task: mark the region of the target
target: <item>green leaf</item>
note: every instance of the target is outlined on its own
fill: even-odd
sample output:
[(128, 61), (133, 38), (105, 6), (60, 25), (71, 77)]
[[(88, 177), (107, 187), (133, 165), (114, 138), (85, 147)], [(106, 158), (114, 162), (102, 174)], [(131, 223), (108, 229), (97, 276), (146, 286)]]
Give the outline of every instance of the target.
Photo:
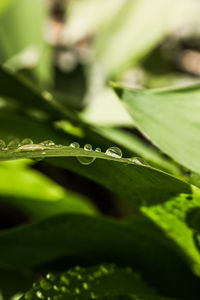
[[(28, 167), (26, 162), (20, 161), (15, 162), (0, 163), (0, 203), (1, 209), (5, 206), (11, 204), (10, 210), (12, 210), (12, 204), (14, 209), (18, 208), (22, 212), (27, 214), (28, 218), (33, 219), (45, 218), (50, 216), (67, 212), (91, 214), (95, 214), (96, 210), (85, 197), (71, 192), (64, 189), (40, 173)], [(13, 221), (8, 219), (8, 223)]]
[(199, 117), (200, 111), (200, 100), (199, 96), (200, 88), (199, 84), (187, 87), (167, 90), (138, 91), (122, 89), (117, 89), (124, 104), (136, 123), (136, 126), (157, 146), (165, 153), (184, 166), (200, 174), (200, 160), (199, 156), (200, 140), (200, 121)]
[(118, 145), (124, 147), (137, 156), (141, 157), (147, 161), (151, 165), (160, 169), (162, 169), (169, 172), (173, 174), (180, 175), (180, 170), (168, 159), (163, 156), (157, 151), (152, 147), (151, 147), (145, 143), (135, 135), (132, 133), (127, 132), (121, 129), (119, 129), (108, 127), (96, 127), (95, 130), (99, 133)]
[(166, 34), (169, 28), (169, 23), (179, 2), (180, 1), (166, 0), (153, 0), (149, 1), (143, 0), (127, 0), (119, 12), (102, 34), (97, 41), (97, 54), (99, 61), (99, 63), (104, 72), (107, 76), (119, 74), (123, 70), (133, 64), (135, 64), (154, 47), (157, 43), (161, 41)]
[(1, 14), (8, 8), (6, 7), (10, 7), (8, 6), (11, 5), (14, 0), (1, 0), (0, 5), (0, 14)]
[(21, 299), (28, 299), (26, 300), (51, 297), (61, 299), (76, 299), (78, 300), (95, 299), (99, 297), (117, 295), (125, 293), (130, 293), (138, 295), (154, 295), (154, 291), (143, 283), (142, 279), (130, 269), (125, 269), (119, 268), (114, 265), (99, 265), (101, 266), (88, 268), (86, 269), (78, 267), (71, 269), (64, 273), (57, 275), (49, 273), (39, 282), (35, 284), (33, 288), (24, 295)]
[[(135, 269), (140, 271), (145, 278), (155, 286), (157, 285), (169, 295), (185, 295), (180, 299), (186, 299), (191, 296), (198, 295), (199, 281), (191, 272), (180, 256), (176, 252), (176, 248), (170, 240), (166, 239), (163, 235), (152, 223), (147, 220), (140, 218), (130, 221), (120, 221), (103, 218), (77, 215), (62, 215), (44, 220), (38, 223), (27, 225), (10, 230), (0, 232), (0, 263), (11, 265), (14, 267), (26, 268), (36, 267), (39, 271), (39, 265), (44, 265), (53, 261), (64, 259), (62, 266), (74, 262), (77, 264), (92, 265), (104, 262), (114, 262), (121, 265), (131, 266)], [(45, 268), (41, 266), (42, 271)]]
[[(0, 54), (0, 62), (12, 70), (17, 71), (21, 69), (31, 68), (34, 74), (40, 82), (46, 83), (51, 81), (51, 54), (44, 38), (44, 30), (47, 8), (42, 1), (38, 0), (34, 1), (28, 0), (17, 0), (19, 1), (9, 0), (5, 1), (1, 0), (0, 7), (0, 21), (1, 25), (0, 30), (1, 37)], [(24, 30), (24, 24), (26, 24), (26, 33)]]

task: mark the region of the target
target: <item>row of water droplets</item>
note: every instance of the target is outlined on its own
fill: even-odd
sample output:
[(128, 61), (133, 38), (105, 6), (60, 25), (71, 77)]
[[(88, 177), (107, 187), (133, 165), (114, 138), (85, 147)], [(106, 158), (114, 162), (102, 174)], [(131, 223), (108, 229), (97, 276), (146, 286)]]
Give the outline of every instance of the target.
[[(122, 151), (117, 147), (111, 147), (106, 150), (105, 154), (114, 158), (115, 158), (119, 159), (122, 158)], [(88, 157), (80, 156), (76, 158), (80, 163), (84, 165), (88, 165), (95, 161), (96, 157)], [(93, 150), (91, 145), (90, 144), (86, 144), (83, 149), (88, 152), (92, 151)], [(81, 146), (76, 142), (70, 144), (70, 147), (74, 147), (72, 148), (77, 149)], [(101, 148), (97, 147), (95, 150), (95, 152), (99, 153), (101, 152)]]
[[(23, 151), (44, 151), (45, 149), (49, 149), (52, 147), (64, 147), (61, 145), (57, 145), (51, 140), (46, 140), (38, 144), (34, 144), (33, 142), (30, 138), (26, 138), (21, 141), (21, 142), (17, 139), (12, 140), (6, 145), (5, 141), (4, 141), (0, 139), (0, 150), (4, 150)], [(108, 148), (104, 154), (113, 158), (118, 159), (122, 158), (122, 153), (121, 149), (115, 146)], [(78, 156), (77, 159), (81, 164), (85, 165), (89, 165), (95, 161), (96, 157)], [(136, 164), (145, 165), (147, 165), (145, 161), (143, 159), (136, 157), (132, 157), (134, 158), (129, 158), (128, 161), (130, 161)], [(74, 149), (79, 149), (80, 147), (79, 143), (75, 142), (73, 142), (68, 146)], [(89, 152), (93, 151), (92, 147), (90, 144), (86, 144), (83, 149), (87, 152), (89, 153)], [(101, 153), (101, 148), (97, 147), (94, 151), (97, 153)], [(42, 154), (46, 154), (46, 152), (42, 152)]]

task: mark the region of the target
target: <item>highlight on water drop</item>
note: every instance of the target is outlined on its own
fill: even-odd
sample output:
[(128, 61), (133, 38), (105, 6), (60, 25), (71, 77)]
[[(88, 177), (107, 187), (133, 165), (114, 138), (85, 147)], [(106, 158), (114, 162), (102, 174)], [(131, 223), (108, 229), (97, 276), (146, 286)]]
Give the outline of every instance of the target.
[(128, 160), (138, 165), (142, 165), (149, 166), (149, 164), (143, 159), (139, 157), (131, 157), (133, 158), (128, 158)]
[(69, 145), (69, 146), (75, 149), (81, 148), (80, 147), (79, 143), (75, 142), (74, 142)]
[(120, 159), (121, 157), (122, 159), (122, 153), (121, 149), (115, 146), (113, 147), (111, 147), (106, 150), (105, 154), (114, 158)]
[(0, 150), (4, 150), (6, 148), (6, 144), (4, 140), (0, 139)]
[(101, 152), (101, 148), (97, 147), (95, 150), (96, 152), (100, 153)]
[(40, 144), (45, 146), (48, 147), (55, 146), (55, 143), (51, 140), (46, 140), (40, 143)]

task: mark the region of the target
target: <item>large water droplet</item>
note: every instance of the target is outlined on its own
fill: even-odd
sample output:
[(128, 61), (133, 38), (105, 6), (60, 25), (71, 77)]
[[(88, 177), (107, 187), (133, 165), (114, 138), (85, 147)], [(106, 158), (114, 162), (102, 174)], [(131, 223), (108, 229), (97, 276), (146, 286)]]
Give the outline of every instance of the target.
[(24, 138), (20, 144), (21, 146), (33, 144), (33, 141), (29, 138), (25, 138), (25, 140)]
[(5, 141), (4, 141), (0, 139), (0, 150), (2, 150), (6, 148), (6, 145)]
[(118, 159), (122, 157), (122, 150), (121, 152), (120, 148), (116, 147), (111, 147), (107, 149), (105, 153), (105, 154), (114, 158), (118, 158)]
[(45, 146), (48, 147), (54, 146), (56, 144), (51, 140), (46, 140), (41, 143), (40, 144)]
[(74, 142), (70, 144), (70, 148), (71, 147), (75, 149), (81, 148), (80, 147), (79, 143), (75, 142)]
[(15, 139), (11, 141), (10, 141), (7, 146), (7, 147), (9, 150), (13, 150), (18, 148), (20, 143), (19, 144), (19, 140)]

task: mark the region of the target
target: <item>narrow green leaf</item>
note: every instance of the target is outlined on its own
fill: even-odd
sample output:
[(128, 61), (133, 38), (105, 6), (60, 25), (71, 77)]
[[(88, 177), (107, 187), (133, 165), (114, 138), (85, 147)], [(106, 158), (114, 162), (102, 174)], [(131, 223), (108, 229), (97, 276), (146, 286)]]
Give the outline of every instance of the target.
[[(65, 159), (57, 160), (56, 163), (73, 170), (100, 183), (115, 192), (123, 196), (124, 196), (138, 204), (146, 204), (162, 202), (180, 193), (190, 193), (190, 186), (174, 177), (146, 165), (138, 158), (125, 158), (121, 157), (122, 154), (120, 149), (113, 147), (109, 148), (105, 153), (86, 149), (87, 144), (83, 149), (78, 147), (80, 145), (73, 144), (70, 146), (37, 144), (19, 145), (14, 145), (14, 149), (10, 149), (9, 144), (0, 151), (0, 160), (7, 160), (31, 158), (66, 157)], [(76, 157), (78, 161), (70, 159), (72, 157)]]
[(167, 33), (170, 19), (174, 16), (174, 12), (180, 2), (171, 0), (153, 0), (149, 1), (143, 0), (127, 0), (111, 24), (109, 24), (102, 35), (97, 40), (97, 54), (100, 64), (100, 65), (107, 76), (119, 74), (119, 72), (133, 64), (135, 64), (164, 37)]

